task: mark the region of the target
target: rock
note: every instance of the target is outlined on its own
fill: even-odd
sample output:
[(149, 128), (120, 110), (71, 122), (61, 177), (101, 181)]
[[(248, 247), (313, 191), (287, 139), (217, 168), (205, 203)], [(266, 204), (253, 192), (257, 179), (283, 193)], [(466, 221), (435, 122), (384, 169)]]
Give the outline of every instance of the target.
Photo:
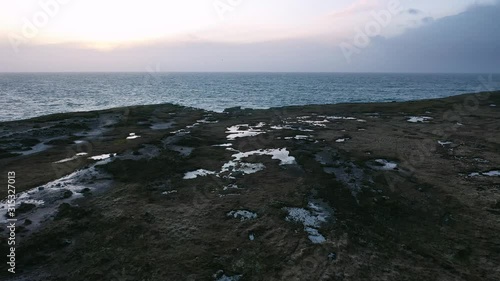
[(16, 210), (17, 213), (25, 213), (30, 211), (36, 207), (36, 205), (34, 204), (26, 203), (22, 202), (18, 208)]
[(449, 213), (445, 213), (447, 214), (444, 214), (441, 220), (441, 223), (439, 223), (443, 226), (447, 226), (451, 225), (455, 222), (452, 215)]
[(91, 192), (90, 188), (85, 188), (81, 190), (80, 189), (79, 193), (86, 194), (87, 194)]
[(64, 190), (62, 196), (63, 200), (64, 199), (70, 198), (73, 194), (73, 192), (69, 190)]
[(242, 111), (242, 107), (240, 106), (235, 106), (237, 107), (232, 107), (224, 109), (224, 111), (222, 112), (229, 113), (235, 113), (240, 112)]
[(155, 216), (149, 212), (145, 212), (142, 216), (143, 219), (148, 223), (153, 223), (155, 220)]
[(90, 214), (90, 211), (77, 206), (73, 206), (67, 203), (63, 203), (58, 207), (58, 211), (54, 219), (59, 220), (64, 218), (68, 218), (76, 220), (76, 219), (80, 219)]

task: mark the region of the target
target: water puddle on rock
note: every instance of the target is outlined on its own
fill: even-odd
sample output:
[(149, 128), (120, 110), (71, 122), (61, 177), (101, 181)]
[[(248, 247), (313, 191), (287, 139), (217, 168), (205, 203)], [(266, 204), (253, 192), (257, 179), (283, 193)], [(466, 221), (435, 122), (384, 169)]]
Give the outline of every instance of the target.
[(137, 135), (134, 133), (130, 133), (128, 137), (125, 139), (130, 140), (131, 140), (142, 137), (138, 135)]
[(468, 177), (487, 176), (488, 177), (500, 177), (500, 170), (490, 170), (492, 171), (484, 172), (475, 172), (468, 174)]
[(452, 142), (450, 141), (438, 141), (438, 144), (444, 147), (452, 144)]
[(352, 162), (343, 158), (336, 150), (328, 149), (324, 149), (315, 154), (315, 160), (323, 166), (323, 171), (328, 174), (334, 175), (336, 181), (342, 183), (345, 187), (349, 189), (353, 197), (358, 201), (358, 195), (363, 189), (366, 182), (372, 182), (372, 179), (367, 175), (363, 169)]
[(262, 126), (260, 122), (257, 126), (250, 126), (247, 124), (242, 124), (236, 125), (226, 128), (226, 134), (229, 134), (225, 137), (229, 140), (234, 140), (238, 138), (257, 136), (266, 132), (261, 129), (263, 125)]
[[(81, 169), (51, 182), (18, 194), (15, 203), (17, 211), (16, 216), (19, 222), (24, 222), (23, 226), (27, 231), (32, 231), (40, 226), (47, 220), (54, 216), (60, 204), (65, 203), (69, 203), (78, 198), (80, 198), (93, 191), (101, 190), (111, 185), (112, 181), (112, 177), (96, 167), (111, 162), (112, 158), (106, 158), (95, 163), (87, 168)], [(0, 220), (5, 223), (8, 205), (6, 199), (0, 202)], [(22, 208), (26, 211), (19, 212)]]
[(109, 158), (114, 157), (118, 154), (115, 153), (111, 153), (107, 154), (103, 154), (90, 157), (88, 159), (100, 161), (98, 160), (104, 160)]
[(78, 153), (71, 157), (67, 158), (57, 161), (53, 162), (53, 163), (57, 164), (64, 163), (78, 159), (82, 157), (83, 156), (85, 156), (89, 154), (85, 152), (80, 152), (82, 153)]
[(243, 276), (244, 275), (239, 275), (229, 276), (225, 275), (223, 270), (218, 270), (213, 276), (213, 277), (215, 281), (239, 281)]
[(226, 216), (241, 220), (242, 221), (254, 219), (255, 219), (259, 216), (255, 213), (247, 210), (234, 210), (227, 213)]
[(408, 120), (407, 118), (407, 122), (414, 123), (426, 123), (433, 119), (432, 117), (422, 116), (410, 116)]
[(343, 143), (347, 141), (348, 140), (350, 140), (350, 138), (338, 138), (340, 139), (336, 139), (335, 142), (338, 143)]
[(398, 170), (398, 164), (395, 162), (384, 159), (374, 159), (376, 160), (366, 162), (368, 163), (366, 165), (375, 170), (390, 171), (394, 170)]
[(254, 163), (244, 162), (243, 159), (254, 155), (260, 155), (271, 156), (272, 159), (279, 160), (281, 165), (291, 165), (296, 164), (295, 157), (289, 155), (289, 151), (285, 148), (279, 149), (264, 149), (245, 152), (240, 152), (236, 150), (233, 151), (238, 152), (232, 155), (233, 159), (223, 164), (220, 171), (218, 172), (201, 169), (195, 171), (187, 172), (184, 177), (184, 179), (194, 179), (200, 176), (214, 175), (219, 176), (226, 173), (229, 173), (228, 177), (233, 178), (238, 174), (253, 174), (266, 168), (264, 164), (260, 163)]
[(288, 207), (282, 208), (289, 213), (288, 214), (285, 219), (286, 221), (298, 223), (303, 224), (304, 230), (308, 235), (310, 241), (315, 244), (319, 244), (324, 243), (326, 239), (319, 231), (322, 224), (326, 223), (329, 218), (331, 217), (331, 213), (325, 208), (319, 204), (311, 201), (308, 204), (307, 208), (302, 208)]
[(175, 122), (171, 121), (172, 122), (157, 123), (153, 123), (150, 127), (150, 129), (155, 130), (164, 130), (172, 128), (174, 126)]
[(216, 172), (203, 169), (198, 169), (198, 170), (187, 172), (185, 174), (183, 178), (184, 179), (194, 179), (201, 176), (201, 177), (204, 176), (216, 174)]
[(294, 139), (297, 140), (313, 140), (313, 136), (311, 135), (297, 135), (293, 137), (286, 137), (283, 139), (288, 140)]
[(53, 139), (48, 139), (43, 142), (37, 144), (33, 146), (29, 150), (15, 151), (12, 153), (18, 153), (24, 156), (25, 156), (37, 153), (42, 152), (52, 147), (51, 145), (46, 145), (48, 144), (44, 143)]

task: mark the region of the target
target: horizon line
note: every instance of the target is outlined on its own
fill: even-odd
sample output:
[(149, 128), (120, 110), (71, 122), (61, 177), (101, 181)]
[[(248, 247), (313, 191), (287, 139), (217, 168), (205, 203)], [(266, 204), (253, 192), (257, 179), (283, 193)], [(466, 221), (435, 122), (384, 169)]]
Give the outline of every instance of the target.
[(3, 74), (152, 74), (192, 74), (196, 73), (205, 74), (470, 74), (480, 74), (499, 75), (500, 72), (491, 73), (493, 72), (413, 72), (409, 71), (395, 72), (387, 72), (383, 71), (379, 72), (363, 71), (356, 72), (352, 71), (0, 71), (0, 75)]

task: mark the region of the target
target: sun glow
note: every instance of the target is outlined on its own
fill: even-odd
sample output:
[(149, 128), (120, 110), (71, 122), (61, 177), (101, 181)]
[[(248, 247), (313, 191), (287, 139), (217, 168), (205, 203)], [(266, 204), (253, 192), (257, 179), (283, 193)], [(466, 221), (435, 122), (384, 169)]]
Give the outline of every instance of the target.
[[(289, 39), (309, 39), (313, 37), (335, 45), (352, 37), (356, 27), (362, 27), (372, 20), (372, 13), (387, 8), (388, 2), (399, 1), (403, 7), (408, 6), (407, 0), (341, 0), (335, 1), (317, 0), (313, 3), (300, 0), (143, 0), (104, 0), (26, 0), (20, 1), (0, 0), (0, 40), (7, 38), (13, 49), (17, 50), (20, 45), (51, 45), (63, 44), (99, 50), (110, 50), (120, 47), (130, 47), (152, 43), (207, 42), (239, 43), (240, 44)], [(401, 14), (393, 17), (393, 22), (382, 30), (380, 35), (385, 36), (403, 32), (413, 18)], [(425, 10), (427, 0), (419, 2), (421, 8), (414, 2), (411, 6)], [(460, 10), (473, 0), (461, 0), (463, 5), (454, 5)], [(445, 13), (439, 9), (435, 8), (434, 14)], [(486, 2), (494, 0), (477, 0), (476, 2)]]
[(0, 13), (2, 26), (11, 36), (33, 37), (33, 42), (48, 43), (81, 43), (87, 46), (93, 46), (99, 49), (105, 49), (114, 45), (136, 43), (188, 34), (200, 30), (212, 27), (217, 24), (217, 17), (211, 5), (212, 1), (197, 1), (195, 6), (192, 1), (156, 1), (150, 0), (140, 1), (126, 1), (110, 0), (106, 1), (88, 0), (84, 1), (70, 0), (46, 0), (42, 1), (26, 1), (23, 5), (13, 4), (7, 15), (5, 10)]

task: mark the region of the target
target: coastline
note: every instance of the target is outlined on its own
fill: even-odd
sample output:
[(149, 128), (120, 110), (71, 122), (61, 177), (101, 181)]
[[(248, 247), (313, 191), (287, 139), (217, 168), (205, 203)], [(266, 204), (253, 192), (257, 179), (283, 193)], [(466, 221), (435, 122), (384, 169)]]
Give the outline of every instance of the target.
[[(6, 94), (0, 105), (3, 109), (2, 120), (17, 120), (55, 113), (71, 112), (81, 110), (105, 110), (111, 107), (134, 106), (170, 102), (179, 105), (220, 112), (229, 107), (240, 106), (247, 108), (264, 108), (297, 105), (357, 102), (377, 102), (405, 101), (444, 97), (482, 90), (500, 89), (495, 81), (498, 74), (439, 74), (355, 73), (181, 73), (147, 72), (142, 73), (89, 73), (67, 74), (63, 73), (0, 75), (0, 85)], [(29, 92), (22, 90), (26, 88), (34, 89)]]
[[(109, 257), (121, 256), (124, 263), (139, 257), (130, 276), (181, 279), (192, 275), (193, 280), (208, 278), (221, 270), (228, 276), (242, 275), (249, 280), (277, 280), (284, 277), (298, 276), (312, 280), (335, 275), (341, 267), (344, 276), (358, 276), (357, 280), (406, 278), (410, 280), (437, 279), (469, 280), (479, 276), (485, 280), (494, 280), (499, 259), (493, 254), (500, 249), (498, 216), (500, 212), (499, 178), (495, 172), (500, 170), (499, 92), (460, 95), (445, 98), (404, 102), (313, 105), (263, 109), (228, 109), (223, 113), (166, 104), (113, 108), (108, 110), (55, 114), (24, 120), (2, 122), (0, 167), (2, 175), (15, 170), (18, 181), (17, 193), (33, 190), (33, 200), (44, 200), (45, 207), (25, 204), (21, 218), (34, 218), (18, 232), (24, 242), (19, 251), (21, 274), (35, 280), (70, 276), (75, 280), (120, 278), (120, 266)], [(65, 267), (61, 267), (61, 257), (73, 257)], [(90, 177), (73, 174), (81, 170), (93, 172)], [(36, 197), (37, 190), (57, 190)], [(45, 210), (43, 219), (36, 213)], [(150, 268), (156, 268), (156, 275), (152, 275)], [(8, 194), (2, 189), (2, 199)]]

